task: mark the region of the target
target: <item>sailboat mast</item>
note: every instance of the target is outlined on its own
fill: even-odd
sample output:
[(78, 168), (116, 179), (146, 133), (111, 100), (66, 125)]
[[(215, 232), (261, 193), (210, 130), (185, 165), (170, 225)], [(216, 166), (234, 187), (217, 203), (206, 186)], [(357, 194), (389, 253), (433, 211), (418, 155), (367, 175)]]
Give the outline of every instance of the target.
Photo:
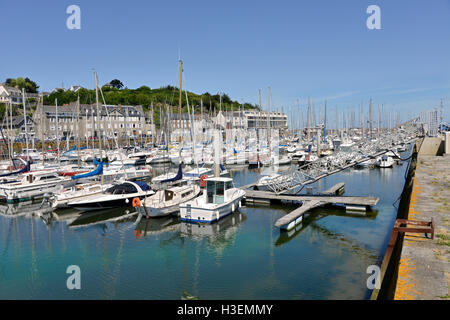
[(310, 99), (308, 96), (308, 101), (307, 118), (307, 142), (309, 142), (310, 138)]
[(58, 167), (60, 164), (60, 160), (59, 143), (59, 127), (58, 110), (58, 105), (57, 98), (55, 98), (55, 104), (56, 112), (55, 116), (56, 124), (56, 135), (57, 149), (57, 153)]
[(79, 125), (80, 107), (80, 98), (78, 94), (77, 105), (77, 116), (76, 120), (77, 132), (77, 144), (78, 152), (77, 150), (78, 155), (77, 159), (78, 163), (78, 168), (80, 168), (80, 146), (81, 148), (80, 141), (80, 132)]
[(99, 145), (100, 161), (102, 161), (102, 144), (101, 140), (100, 121), (99, 103), (98, 90), (98, 79), (97, 74), (98, 73), (94, 72), (95, 79), (96, 93), (96, 105), (97, 111), (96, 109), (97, 117), (97, 124)]
[(271, 152), (270, 148), (271, 134), (271, 121), (270, 106), (270, 102), (271, 98), (270, 93), (270, 87), (268, 87), (268, 137), (268, 143), (267, 143), (269, 147), (269, 152)]
[(45, 153), (44, 142), (44, 138), (45, 126), (44, 128), (45, 122), (43, 116), (43, 96), (41, 95), (39, 100), (40, 104), (40, 119), (41, 135), (41, 139), (42, 157), (42, 163), (44, 167), (45, 161)]
[(23, 104), (24, 121), (25, 133), (26, 147), (26, 151), (27, 161), (29, 161), (29, 157), (28, 142), (27, 124), (26, 108), (25, 103), (26, 103), (25, 98), (25, 92), (24, 88), (22, 88)]
[(179, 63), (180, 75), (179, 97), (179, 160), (181, 163), (181, 149), (182, 131), (181, 133), (182, 127), (181, 113), (182, 109), (182, 65), (183, 63), (181, 59), (180, 59)]

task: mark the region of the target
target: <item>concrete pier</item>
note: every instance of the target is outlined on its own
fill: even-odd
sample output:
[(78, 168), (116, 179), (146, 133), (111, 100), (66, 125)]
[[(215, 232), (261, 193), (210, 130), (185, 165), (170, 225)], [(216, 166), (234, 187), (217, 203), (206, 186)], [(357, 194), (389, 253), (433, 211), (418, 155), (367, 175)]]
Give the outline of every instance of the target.
[(284, 192), (281, 194), (265, 191), (249, 190), (243, 188), (246, 194), (245, 198), (247, 202), (262, 203), (270, 204), (273, 201), (287, 201), (295, 203), (300, 203), (303, 205), (286, 215), (276, 221), (275, 226), (283, 230), (290, 230), (298, 224), (302, 222), (304, 215), (314, 208), (330, 204), (336, 204), (345, 205), (347, 210), (354, 211), (365, 212), (367, 207), (374, 206), (378, 203), (379, 198), (373, 197), (339, 196), (340, 194), (344, 192), (345, 183), (338, 183), (329, 189), (318, 195), (301, 195), (285, 194)]
[(419, 152), (407, 218), (411, 220), (428, 221), (433, 220), (435, 224), (435, 234), (434, 239), (418, 233), (405, 233), (396, 282), (394, 300), (430, 300), (449, 299), (450, 275), (450, 155), (437, 156), (432, 154), (441, 149), (435, 138), (429, 140), (425, 139)]

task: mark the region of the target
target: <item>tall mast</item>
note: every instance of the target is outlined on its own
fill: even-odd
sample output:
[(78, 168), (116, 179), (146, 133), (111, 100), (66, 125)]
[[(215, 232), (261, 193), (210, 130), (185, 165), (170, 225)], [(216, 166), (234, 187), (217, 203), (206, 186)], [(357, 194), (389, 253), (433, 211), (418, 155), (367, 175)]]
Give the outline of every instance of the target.
[(96, 93), (96, 103), (97, 123), (98, 134), (99, 144), (100, 161), (102, 161), (102, 147), (101, 138), (100, 119), (99, 105), (98, 88), (98, 79), (97, 74), (98, 73), (94, 72), (95, 79)]
[(151, 130), (152, 140), (151, 138), (152, 144), (152, 148), (153, 148), (155, 141), (154, 142), (154, 137), (156, 129), (156, 126), (154, 122), (154, 107), (153, 102), (152, 100), (151, 107)]
[(80, 141), (80, 133), (79, 124), (80, 106), (80, 99), (78, 94), (77, 105), (77, 116), (76, 120), (77, 132), (77, 139), (78, 157), (78, 168), (80, 168), (80, 146), (81, 148)]
[(183, 63), (181, 59), (179, 61), (180, 77), (179, 96), (179, 160), (181, 164), (181, 144), (182, 134), (181, 130), (182, 124), (181, 126), (182, 121), (181, 119), (182, 101), (182, 70), (183, 72), (182, 65)]
[(271, 121), (270, 104), (271, 97), (270, 94), (270, 87), (268, 87), (268, 136), (267, 134), (268, 139), (269, 153), (271, 152), (270, 148), (271, 138)]
[(309, 142), (310, 136), (310, 99), (308, 96), (308, 101), (307, 118), (307, 142)]
[(370, 99), (369, 108), (369, 125), (370, 139), (372, 139), (372, 99)]
[(24, 88), (22, 88), (23, 104), (24, 121), (25, 131), (26, 149), (27, 162), (28, 160), (29, 162), (29, 158), (28, 141), (27, 124), (26, 106), (25, 105), (26, 101), (25, 100), (25, 92)]
[(327, 100), (325, 100), (324, 111), (324, 126), (323, 141), (325, 144), (326, 138), (325, 140), (326, 136), (327, 120)]
[[(40, 117), (41, 135), (41, 140), (42, 155), (42, 160), (43, 166), (45, 163), (45, 155), (44, 142), (45, 122), (43, 116), (43, 96), (41, 95), (39, 100), (40, 104)], [(42, 102), (41, 100), (42, 98)]]
[(59, 143), (59, 127), (58, 110), (58, 105), (57, 98), (55, 98), (56, 116), (55, 114), (56, 126), (56, 133), (57, 151), (58, 167), (60, 164), (60, 160)]

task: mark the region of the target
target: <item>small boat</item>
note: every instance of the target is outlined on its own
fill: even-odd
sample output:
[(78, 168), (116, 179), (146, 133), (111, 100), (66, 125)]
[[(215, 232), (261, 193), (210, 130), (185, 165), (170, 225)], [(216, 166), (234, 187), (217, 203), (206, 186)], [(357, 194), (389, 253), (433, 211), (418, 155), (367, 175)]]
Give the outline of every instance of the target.
[(79, 199), (85, 199), (90, 197), (97, 196), (107, 189), (113, 186), (109, 184), (103, 185), (96, 183), (89, 183), (85, 184), (76, 185), (52, 196), (50, 199), (53, 208), (67, 208), (69, 202), (75, 201)]
[(198, 223), (211, 223), (215, 222), (235, 211), (241, 205), (241, 201), (245, 195), (243, 190), (234, 187), (233, 179), (224, 177), (215, 177), (204, 180), (206, 181), (206, 187), (204, 190), (202, 195), (190, 201), (180, 204), (180, 215), (182, 221)]
[(12, 181), (14, 182), (0, 184), (0, 198), (6, 199), (6, 202), (16, 202), (42, 198), (47, 193), (53, 193), (58, 192), (63, 188), (75, 185), (75, 181), (69, 178), (59, 176), (55, 170), (34, 171), (23, 174), (20, 181)]
[(392, 157), (385, 155), (381, 155), (383, 156), (378, 157), (376, 161), (376, 165), (381, 168), (388, 168), (392, 167), (394, 163), (394, 159)]
[(141, 181), (132, 182), (130, 181), (126, 181), (112, 186), (96, 196), (91, 198), (73, 201), (67, 203), (67, 206), (82, 211), (89, 211), (107, 209), (131, 206), (133, 198), (137, 198), (142, 199), (147, 196), (154, 194), (154, 193), (146, 183)]
[(170, 163), (171, 161), (171, 157), (170, 159), (169, 155), (157, 155), (159, 154), (154, 155), (150, 154), (146, 159), (146, 164), (152, 164), (152, 165), (157, 164)]
[(291, 163), (292, 159), (290, 156), (285, 156), (287, 157), (282, 157), (278, 159), (278, 161), (275, 160), (274, 163), (276, 165), (289, 165)]
[(142, 215), (153, 217), (161, 217), (173, 214), (179, 211), (179, 206), (180, 204), (191, 200), (198, 196), (201, 190), (198, 185), (185, 185), (183, 186), (179, 186), (168, 188), (163, 190), (159, 190), (153, 195), (144, 199), (142, 202), (136, 201), (139, 205), (136, 205), (138, 212)]
[(266, 191), (270, 190), (270, 186), (272, 182), (273, 183), (275, 179), (280, 177), (281, 175), (276, 173), (275, 174), (269, 175), (264, 176), (260, 178), (256, 184), (255, 189), (262, 191)]
[(368, 158), (364, 156), (362, 159), (367, 158), (367, 160), (360, 162), (356, 164), (356, 167), (363, 168), (373, 167), (377, 164), (376, 163), (377, 160), (372, 158)]

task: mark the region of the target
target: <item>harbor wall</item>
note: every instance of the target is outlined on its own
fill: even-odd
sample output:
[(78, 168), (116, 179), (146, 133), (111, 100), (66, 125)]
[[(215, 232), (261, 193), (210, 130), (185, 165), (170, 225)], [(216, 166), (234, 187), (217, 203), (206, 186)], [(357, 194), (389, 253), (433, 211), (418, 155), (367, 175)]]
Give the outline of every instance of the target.
[(444, 240), (448, 238), (449, 228), (447, 215), (450, 208), (448, 204), (449, 192), (448, 184), (450, 163), (449, 156), (444, 153), (446, 141), (441, 138), (424, 138), (417, 141), (414, 148), (406, 175), (406, 179), (397, 214), (397, 219), (410, 219), (428, 222), (433, 219), (436, 230), (434, 239), (429, 235), (418, 233), (399, 233), (390, 253), (387, 248), (381, 267), (381, 288), (372, 292), (371, 300), (388, 300), (448, 299), (450, 291), (450, 268), (449, 251), (445, 248), (450, 244)]
[[(374, 289), (370, 298), (372, 300), (394, 300), (395, 289), (397, 281), (399, 265), (403, 244), (404, 234), (399, 234), (396, 242), (392, 250), (392, 252), (388, 257), (385, 252), (380, 269), (380, 282), (381, 284), (380, 289)], [(417, 164), (418, 152), (423, 141), (418, 139), (413, 147), (411, 157), (409, 160), (408, 167), (405, 173), (406, 179), (401, 195), (396, 219), (407, 219), (413, 186), (413, 181)]]

